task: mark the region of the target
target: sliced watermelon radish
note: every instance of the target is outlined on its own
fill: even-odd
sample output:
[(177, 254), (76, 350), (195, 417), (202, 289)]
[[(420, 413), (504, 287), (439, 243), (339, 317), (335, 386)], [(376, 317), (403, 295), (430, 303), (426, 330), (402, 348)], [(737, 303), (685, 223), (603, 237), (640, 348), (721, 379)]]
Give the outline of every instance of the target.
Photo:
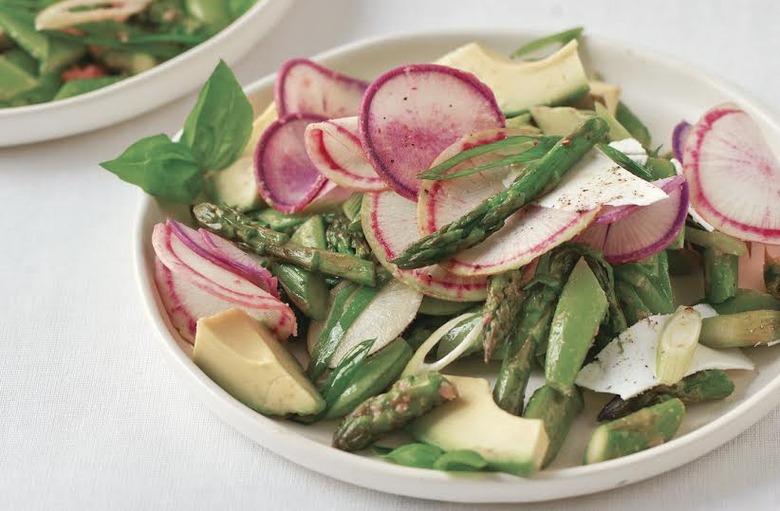
[[(510, 217), (502, 228), (491, 236), (483, 243), (460, 253), (455, 257), (442, 265), (454, 274), (466, 276), (492, 275), (523, 266), (554, 247), (570, 239), (589, 225), (596, 216), (598, 209), (582, 212), (557, 209), (535, 205), (528, 205)], [(505, 189), (505, 180), (515, 170), (505, 167), (490, 170), (451, 180), (423, 181), (418, 203), (418, 223), (421, 234), (427, 235), (450, 223), (474, 208), (486, 199)], [(443, 151), (433, 164), (446, 160), (468, 148), (499, 140), (513, 134), (511, 130), (501, 129), (486, 130), (463, 137)], [(505, 156), (501, 154), (487, 153), (464, 161), (447, 172), (452, 172), (489, 163)]]
[(388, 188), (386, 182), (381, 179), (368, 161), (361, 144), (358, 132), (358, 121), (357, 117), (338, 118), (308, 125), (305, 132), (305, 145), (308, 156), (317, 169), (325, 176), (334, 182), (346, 188), (358, 191), (380, 191)]
[(276, 209), (284, 213), (300, 212), (314, 199), (326, 183), (326, 179), (317, 169), (308, 157), (303, 141), (306, 128), (311, 123), (324, 121), (323, 117), (300, 114), (292, 114), (274, 121), (266, 130), (261, 137), (255, 153), (255, 174), (263, 199)]
[(723, 104), (707, 111), (693, 127), (685, 142), (683, 158), (684, 175), (690, 186), (691, 203), (702, 217), (720, 231), (743, 240), (772, 244), (780, 244), (780, 165), (775, 154), (764, 138), (758, 126), (748, 114), (733, 104)]
[(679, 161), (683, 161), (683, 154), (685, 142), (691, 130), (692, 125), (686, 121), (681, 121), (674, 127), (672, 135), (672, 150), (675, 158)]
[(166, 223), (168, 228), (192, 250), (212, 262), (230, 271), (237, 273), (273, 296), (279, 299), (277, 279), (264, 267), (256, 260), (228, 241), (204, 229), (195, 230), (175, 220), (168, 219)]
[(419, 64), (395, 68), (380, 76), (367, 88), (359, 113), (359, 129), (363, 147), (376, 172), (398, 193), (411, 200), (416, 200), (420, 184), (416, 174), (428, 169), (441, 151), (465, 134), (492, 128), (503, 127), (505, 119), (496, 102), (493, 92), (473, 75), (449, 67), (432, 64)]
[(668, 194), (667, 198), (649, 205), (635, 208), (627, 215), (612, 223), (593, 225), (579, 235), (575, 240), (593, 247), (601, 251), (608, 262), (618, 264), (636, 261), (653, 255), (668, 247), (683, 227), (687, 216), (689, 201), (687, 184), (679, 175), (654, 182)]
[(306, 59), (293, 59), (288, 61), (280, 68), (275, 85), (275, 97), (278, 114), (280, 117), (290, 114), (298, 113), (322, 116), (328, 118), (336, 118), (352, 116), (357, 114), (363, 95), (368, 83), (339, 73)]
[(305, 214), (314, 214), (334, 211), (340, 208), (341, 204), (354, 193), (353, 190), (342, 187), (327, 179), (325, 184), (322, 188), (312, 200), (301, 212)]
[(239, 275), (217, 264), (190, 248), (187, 240), (179, 237), (167, 223), (155, 224), (152, 236), (152, 244), (157, 257), (170, 273), (171, 281), (160, 287), (160, 293), (174, 288), (177, 292), (174, 296), (169, 296), (167, 301), (181, 306), (192, 317), (196, 319), (233, 307), (238, 307), (265, 324), (279, 339), (285, 339), (296, 332), (296, 321), (292, 310), (286, 305), (261, 288)]
[(389, 262), (402, 252), (408, 246), (419, 239), (417, 224), (417, 204), (391, 191), (384, 192), (371, 192), (364, 194), (361, 210), (361, 222), (367, 240), (379, 262), (400, 281), (428, 296), (453, 301), (478, 301), (486, 299), (486, 277), (466, 277), (454, 275), (437, 265), (411, 270), (401, 270)]
[[(163, 305), (173, 326), (189, 344), (194, 345), (194, 340), (197, 318), (192, 314), (190, 304), (184, 301), (184, 296), (196, 296), (201, 293), (208, 294), (183, 279), (175, 279), (171, 271), (155, 256), (155, 269), (154, 280)], [(209, 298), (194, 300), (195, 303), (209, 303)]]

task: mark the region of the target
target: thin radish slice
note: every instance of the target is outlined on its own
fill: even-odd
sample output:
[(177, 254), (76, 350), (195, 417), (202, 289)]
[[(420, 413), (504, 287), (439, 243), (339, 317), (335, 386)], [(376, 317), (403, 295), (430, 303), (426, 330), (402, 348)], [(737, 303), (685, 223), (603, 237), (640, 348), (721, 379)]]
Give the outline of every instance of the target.
[(329, 118), (338, 118), (356, 115), (368, 83), (342, 74), (322, 66), (308, 59), (293, 59), (288, 61), (280, 68), (275, 85), (275, 99), (279, 117), (296, 113), (317, 115)]
[(154, 281), (164, 307), (173, 326), (187, 342), (194, 345), (194, 340), (197, 318), (193, 316), (182, 297), (203, 292), (183, 279), (175, 279), (172, 272), (155, 256), (155, 268)]
[(720, 231), (743, 240), (774, 244), (780, 244), (780, 163), (763, 136), (758, 126), (748, 114), (733, 104), (724, 104), (707, 111), (693, 127), (685, 143), (683, 158), (684, 175), (690, 186), (691, 203), (702, 217)]
[(378, 175), (368, 160), (363, 150), (358, 133), (358, 117), (339, 118), (308, 125), (305, 132), (305, 145), (308, 156), (317, 169), (325, 176), (334, 182), (344, 187), (358, 191), (381, 191), (388, 188), (386, 183)]
[(593, 225), (578, 236), (576, 241), (589, 245), (601, 251), (608, 262), (615, 264), (630, 262), (654, 255), (668, 246), (684, 226), (689, 204), (687, 184), (679, 175), (654, 182), (668, 194), (667, 198), (647, 206), (639, 207), (623, 218), (613, 223)]
[(416, 200), (420, 184), (416, 174), (428, 169), (441, 151), (465, 134), (492, 128), (504, 127), (504, 118), (490, 89), (471, 74), (444, 66), (433, 64), (418, 64), (395, 68), (380, 76), (367, 89), (361, 105), (359, 130), (363, 147), (376, 172), (398, 193), (411, 200)]
[(197, 319), (233, 307), (238, 307), (265, 324), (279, 339), (285, 339), (296, 332), (296, 321), (292, 309), (259, 287), (240, 276), (216, 264), (189, 248), (186, 242), (177, 236), (167, 224), (161, 223), (154, 226), (152, 237), (152, 244), (157, 258), (170, 272), (179, 291), (179, 300), (191, 316)]
[(593, 224), (608, 224), (613, 223), (629, 215), (639, 206), (631, 205), (626, 205), (622, 206), (606, 206), (602, 209)]
[(325, 184), (322, 188), (312, 200), (301, 212), (305, 214), (314, 214), (326, 212), (331, 212), (337, 210), (343, 202), (353, 194), (353, 190), (342, 187), (327, 179)]
[[(465, 276), (483, 276), (492, 275), (523, 266), (554, 247), (570, 239), (587, 227), (596, 216), (598, 209), (582, 212), (557, 209), (535, 205), (528, 205), (510, 217), (502, 228), (491, 236), (483, 243), (459, 253), (452, 259), (442, 265), (454, 274)], [(423, 181), (418, 204), (418, 223), (421, 234), (427, 235), (452, 222), (481, 203), (486, 199), (505, 189), (505, 181), (513, 170), (505, 166), (451, 180)], [(514, 133), (509, 129), (492, 129), (465, 136), (442, 152), (433, 164), (444, 161), (468, 148), (499, 140)], [(506, 155), (488, 153), (465, 161), (449, 170), (451, 172), (492, 162)]]
[(275, 121), (269, 126), (261, 137), (255, 153), (255, 174), (263, 199), (276, 209), (284, 213), (294, 213), (303, 210), (316, 196), (326, 183), (326, 179), (317, 169), (308, 157), (303, 143), (306, 127), (313, 122), (322, 122), (324, 118), (312, 115), (292, 114)]
[(464, 277), (455, 275), (437, 265), (411, 270), (401, 270), (389, 262), (402, 252), (408, 246), (419, 239), (417, 224), (417, 204), (391, 191), (366, 193), (363, 197), (361, 212), (362, 227), (367, 240), (379, 262), (400, 281), (428, 296), (453, 301), (480, 301), (485, 299), (487, 280), (483, 277)]
[(683, 161), (683, 154), (685, 142), (691, 130), (692, 125), (686, 121), (680, 121), (674, 128), (672, 135), (672, 150), (675, 158), (679, 161)]

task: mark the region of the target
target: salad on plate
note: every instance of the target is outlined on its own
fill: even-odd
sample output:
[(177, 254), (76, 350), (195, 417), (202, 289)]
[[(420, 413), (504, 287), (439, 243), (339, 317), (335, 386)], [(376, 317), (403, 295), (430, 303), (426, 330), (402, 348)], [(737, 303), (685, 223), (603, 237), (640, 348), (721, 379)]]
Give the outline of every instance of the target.
[(735, 390), (734, 377), (755, 370), (743, 350), (775, 344), (780, 337), (780, 228), (780, 165), (755, 122), (737, 104), (721, 104), (675, 126), (670, 149), (656, 144), (638, 116), (622, 101), (620, 88), (582, 63), (579, 28), (530, 42), (505, 56), (476, 42), (456, 48), (432, 63), (413, 63), (390, 69), (367, 83), (304, 58), (287, 61), (275, 76), (274, 101), (257, 116), (229, 68), (221, 62), (204, 86), (178, 138), (158, 135), (141, 139), (103, 167), (169, 205), (183, 206), (187, 213), (156, 224), (149, 236), (154, 252), (154, 280), (165, 312), (195, 364), (230, 395), (263, 415), (331, 428), (333, 448), (379, 457), (401, 465), (448, 471), (494, 471), (529, 477), (553, 463), (587, 402), (602, 402), (581, 458), (584, 464), (598, 463), (650, 449), (676, 437), (689, 407), (730, 397)]

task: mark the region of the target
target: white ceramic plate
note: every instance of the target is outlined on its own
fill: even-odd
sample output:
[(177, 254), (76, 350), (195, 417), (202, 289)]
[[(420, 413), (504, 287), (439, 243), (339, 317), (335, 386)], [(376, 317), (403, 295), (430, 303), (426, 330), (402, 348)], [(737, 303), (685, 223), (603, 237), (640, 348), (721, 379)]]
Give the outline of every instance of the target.
[(53, 139), (90, 131), (120, 122), (154, 109), (199, 88), (221, 58), (230, 64), (235, 62), (251, 49), (258, 40), (282, 19), (292, 0), (260, 0), (257, 4), (221, 32), (199, 45), (149, 70), (96, 91), (59, 101), (14, 108), (0, 108), (0, 147), (11, 146)]
[[(402, 467), (381, 460), (342, 452), (329, 447), (333, 424), (307, 426), (266, 418), (237, 402), (212, 382), (192, 363), (168, 321), (153, 283), (153, 253), (149, 243), (152, 226), (167, 215), (154, 200), (144, 199), (135, 236), (136, 265), (143, 295), (154, 323), (161, 334), (164, 351), (187, 386), (229, 424), (263, 446), (309, 469), (364, 487), (407, 496), (461, 502), (516, 502), (549, 500), (610, 489), (645, 479), (672, 469), (701, 456), (736, 436), (771, 410), (780, 402), (780, 347), (747, 350), (757, 367), (755, 372), (736, 376), (737, 391), (724, 401), (690, 407), (677, 438), (664, 445), (623, 458), (589, 466), (580, 466), (584, 446), (595, 424), (594, 416), (606, 400), (590, 395), (585, 412), (572, 431), (554, 465), (529, 480), (502, 474), (478, 474), (453, 476), (440, 472)], [(675, 123), (682, 118), (694, 121), (708, 108), (723, 101), (736, 101), (756, 119), (771, 143), (780, 144), (780, 125), (761, 106), (741, 92), (693, 69), (690, 65), (612, 42), (587, 38), (581, 50), (591, 69), (600, 71), (607, 80), (623, 86), (625, 102), (647, 123), (657, 142), (669, 147), (669, 137)], [(340, 71), (368, 79), (395, 65), (430, 61), (465, 42), (479, 41), (506, 53), (537, 34), (520, 34), (516, 31), (486, 30), (411, 35), (356, 43), (320, 55), (317, 60)], [(271, 101), (273, 75), (246, 88), (258, 110)]]

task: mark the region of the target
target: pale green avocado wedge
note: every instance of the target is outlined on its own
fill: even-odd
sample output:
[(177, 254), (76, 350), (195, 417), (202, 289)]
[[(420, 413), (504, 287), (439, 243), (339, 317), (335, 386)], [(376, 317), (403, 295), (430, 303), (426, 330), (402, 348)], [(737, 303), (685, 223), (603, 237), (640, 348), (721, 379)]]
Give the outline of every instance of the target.
[(459, 397), (438, 407), (407, 425), (406, 430), (418, 441), (437, 446), (444, 451), (469, 450), (477, 452), (487, 461), (489, 469), (519, 476), (528, 476), (536, 472), (541, 466), (548, 448), (548, 437), (542, 420), (518, 417), (499, 408), (493, 400), (489, 383), (486, 379), (469, 377), (446, 375), (447, 379), (457, 387)]

